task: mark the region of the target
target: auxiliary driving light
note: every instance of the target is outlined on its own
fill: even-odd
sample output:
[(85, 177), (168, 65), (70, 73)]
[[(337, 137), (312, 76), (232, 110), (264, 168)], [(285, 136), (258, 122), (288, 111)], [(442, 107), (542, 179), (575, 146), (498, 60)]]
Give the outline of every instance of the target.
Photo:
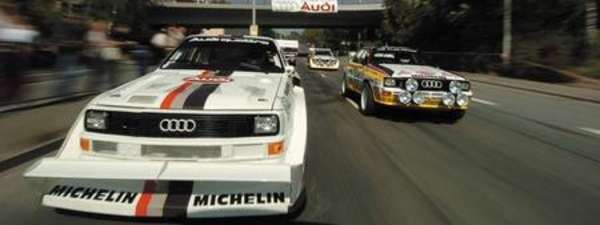
[(406, 90), (410, 92), (413, 92), (417, 90), (419, 86), (418, 81), (412, 78), (410, 78), (406, 81), (405, 88)]
[(443, 100), (444, 105), (448, 106), (452, 106), (454, 105), (456, 101), (456, 97), (451, 93), (444, 93), (442, 97), (442, 102)]
[(458, 105), (462, 107), (463, 106), (464, 106), (468, 105), (470, 101), (469, 97), (465, 94), (464, 93), (460, 93), (457, 95), (457, 99), (456, 101)]
[(387, 87), (396, 87), (397, 85), (397, 81), (395, 79), (391, 78), (385, 78), (384, 81), (384, 86)]
[(422, 92), (417, 92), (413, 94), (413, 99), (412, 99), (414, 103), (419, 105), (425, 102), (427, 97), (427, 94)]
[(401, 93), (400, 93), (398, 97), (400, 102), (404, 104), (409, 104), (412, 99), (412, 94), (409, 92), (403, 92)]

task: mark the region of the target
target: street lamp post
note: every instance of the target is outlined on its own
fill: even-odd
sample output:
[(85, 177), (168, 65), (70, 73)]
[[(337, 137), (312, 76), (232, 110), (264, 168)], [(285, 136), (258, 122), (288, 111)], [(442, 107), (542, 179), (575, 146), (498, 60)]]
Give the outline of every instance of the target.
[(256, 23), (256, 0), (253, 0), (252, 3), (252, 23), (250, 27), (250, 35), (253, 36), (258, 36), (258, 27)]
[(503, 48), (502, 55), (503, 63), (506, 65), (510, 64), (512, 51), (512, 0), (504, 0), (504, 13), (503, 18), (504, 16), (503, 35)]

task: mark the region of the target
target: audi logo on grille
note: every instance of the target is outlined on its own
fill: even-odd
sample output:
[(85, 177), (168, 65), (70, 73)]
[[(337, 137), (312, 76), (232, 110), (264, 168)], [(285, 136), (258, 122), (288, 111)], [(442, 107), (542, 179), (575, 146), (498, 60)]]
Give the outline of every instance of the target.
[(191, 119), (164, 119), (159, 122), (159, 127), (162, 132), (171, 132), (190, 133), (196, 130), (197, 125), (195, 121)]
[(432, 80), (424, 80), (422, 81), (421, 82), (421, 87), (431, 89), (440, 89), (444, 86), (443, 85), (442, 81)]

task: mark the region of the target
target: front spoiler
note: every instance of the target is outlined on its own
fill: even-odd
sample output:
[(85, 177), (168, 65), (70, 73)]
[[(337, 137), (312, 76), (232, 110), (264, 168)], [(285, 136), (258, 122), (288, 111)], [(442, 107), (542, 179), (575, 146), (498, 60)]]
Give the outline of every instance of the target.
[(65, 160), (48, 158), (40, 161), (24, 174), (43, 192), (42, 204), (46, 206), (84, 212), (133, 217), (184, 217), (193, 218), (251, 216), (285, 214), (296, 199), (300, 188), (292, 186), (302, 183), (292, 180), (302, 177), (295, 173), (302, 173), (302, 165), (293, 166), (289, 165), (223, 164), (210, 164), (190, 162), (179, 162), (157, 161), (152, 162)]

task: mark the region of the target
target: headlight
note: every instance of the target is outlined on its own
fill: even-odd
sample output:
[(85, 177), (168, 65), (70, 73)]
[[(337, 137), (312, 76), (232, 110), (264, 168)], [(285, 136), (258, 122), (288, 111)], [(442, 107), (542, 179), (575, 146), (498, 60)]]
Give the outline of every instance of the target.
[(453, 106), (456, 101), (456, 97), (451, 93), (444, 93), (443, 97), (442, 95), (442, 100), (444, 104), (444, 105), (449, 106)]
[(458, 81), (451, 81), (449, 86), (450, 92), (456, 94), (461, 92), (462, 88), (462, 84)]
[(397, 80), (392, 78), (385, 78), (384, 81), (384, 86), (387, 87), (397, 87)]
[(256, 134), (275, 134), (279, 132), (279, 124), (278, 117), (274, 115), (272, 116), (259, 116), (255, 117), (255, 121), (254, 132)]
[(410, 92), (413, 92), (417, 90), (419, 86), (418, 81), (412, 78), (410, 78), (406, 81), (405, 88), (406, 90)]
[(108, 118), (109, 114), (108, 112), (94, 111), (91, 110), (86, 113), (85, 122), (85, 128), (91, 130), (106, 130), (107, 128)]
[(461, 93), (457, 95), (457, 99), (456, 102), (460, 107), (465, 106), (469, 104), (470, 100), (468, 96), (463, 93)]
[(465, 91), (469, 91), (471, 88), (470, 82), (466, 81), (462, 82), (460, 82), (462, 86), (461, 87), (462, 90)]
[(399, 96), (399, 101), (404, 104), (409, 104), (412, 99), (412, 94), (409, 92), (402, 92)]
[(426, 93), (420, 92), (416, 92), (413, 96), (413, 101), (414, 103), (419, 105), (425, 102), (427, 95)]

